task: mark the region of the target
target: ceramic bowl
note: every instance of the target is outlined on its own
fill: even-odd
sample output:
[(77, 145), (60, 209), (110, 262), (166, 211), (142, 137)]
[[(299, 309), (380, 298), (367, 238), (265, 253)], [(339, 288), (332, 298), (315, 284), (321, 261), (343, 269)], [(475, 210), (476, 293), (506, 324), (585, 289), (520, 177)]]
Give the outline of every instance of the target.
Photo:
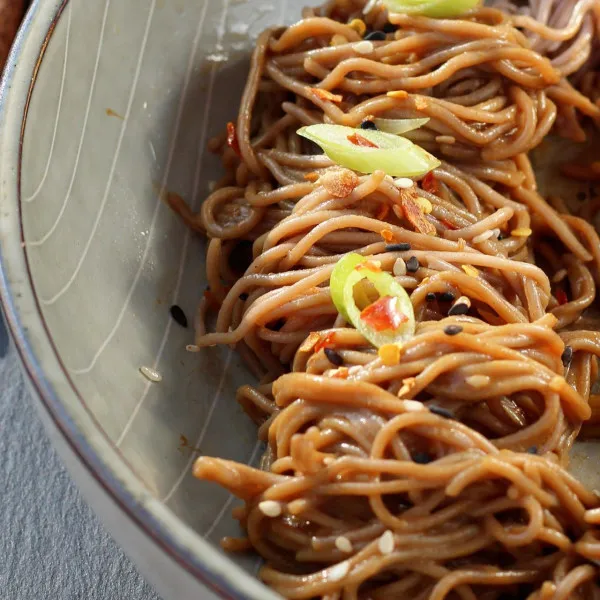
[[(198, 452), (250, 463), (260, 455), (254, 427), (235, 404), (235, 388), (250, 377), (235, 354), (215, 347), (193, 355), (184, 350), (193, 335), (170, 318), (170, 306), (179, 304), (191, 321), (205, 286), (203, 241), (189, 232), (163, 201), (166, 192), (177, 193), (196, 209), (221, 171), (218, 159), (206, 151), (206, 141), (236, 115), (253, 39), (266, 27), (299, 18), (303, 3), (285, 0), (34, 0), (13, 48), (2, 85), (0, 111), (0, 235), (2, 270), (1, 293), (7, 320), (50, 433), (95, 509), (165, 598), (248, 598), (264, 600), (277, 597), (256, 580), (257, 558), (233, 559), (222, 552), (217, 542), (224, 535), (239, 532), (229, 513), (235, 502), (225, 490), (193, 479), (190, 466)], [(163, 381), (153, 384), (139, 372), (143, 365), (159, 371)]]

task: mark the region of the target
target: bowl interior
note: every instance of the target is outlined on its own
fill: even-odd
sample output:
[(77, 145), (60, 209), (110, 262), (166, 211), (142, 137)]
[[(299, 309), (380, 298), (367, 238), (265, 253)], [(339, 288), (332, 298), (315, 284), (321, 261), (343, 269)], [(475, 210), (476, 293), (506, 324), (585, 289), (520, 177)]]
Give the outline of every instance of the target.
[[(25, 247), (39, 307), (58, 356), (81, 399), (96, 420), (98, 431), (110, 439), (149, 491), (201, 535), (216, 544), (221, 536), (238, 531), (230, 516), (232, 499), (225, 490), (193, 480), (189, 469), (198, 452), (250, 463), (260, 456), (255, 429), (235, 402), (235, 388), (250, 378), (239, 357), (228, 349), (213, 348), (191, 355), (184, 347), (193, 340), (192, 328), (183, 329), (169, 315), (171, 305), (180, 305), (191, 323), (205, 287), (203, 239), (191, 234), (163, 200), (168, 192), (180, 195), (197, 210), (210, 185), (221, 173), (219, 159), (206, 150), (206, 141), (236, 116), (253, 40), (267, 26), (299, 18), (301, 4), (292, 1), (238, 0), (124, 0), (117, 2), (71, 0), (65, 4), (49, 37), (32, 91), (23, 139), (20, 199)], [(153, 367), (163, 376), (160, 383), (150, 383), (138, 370), (143, 366)], [(245, 564), (254, 569), (255, 559)]]
[[(261, 452), (254, 427), (235, 402), (235, 389), (251, 379), (239, 357), (227, 348), (211, 348), (192, 355), (184, 349), (192, 340), (192, 328), (183, 329), (170, 318), (169, 308), (177, 303), (191, 322), (205, 288), (204, 241), (191, 233), (164, 202), (169, 193), (180, 195), (196, 210), (221, 171), (219, 159), (206, 150), (206, 142), (236, 116), (253, 40), (266, 27), (299, 18), (302, 4), (318, 4), (320, 0), (141, 0), (100, 1), (66, 0), (48, 38), (33, 86), (24, 129), (19, 197), (25, 250), (37, 304), (59, 360), (79, 398), (96, 422), (91, 436), (107, 437), (149, 492), (216, 547), (221, 536), (239, 532), (229, 513), (235, 502), (225, 490), (194, 480), (189, 470), (198, 452), (252, 464)], [(592, 486), (600, 487), (594, 444), (579, 445), (574, 465)], [(143, 366), (154, 368), (162, 375), (161, 383), (150, 383), (138, 370)], [(234, 557), (246, 569), (255, 570), (257, 559)]]

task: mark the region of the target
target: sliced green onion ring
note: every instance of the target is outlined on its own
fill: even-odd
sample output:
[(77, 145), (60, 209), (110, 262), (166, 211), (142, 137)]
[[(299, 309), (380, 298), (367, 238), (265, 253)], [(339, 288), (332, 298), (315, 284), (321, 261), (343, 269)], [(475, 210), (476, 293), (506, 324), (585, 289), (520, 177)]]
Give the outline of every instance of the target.
[(481, 0), (383, 0), (383, 3), (390, 13), (399, 13), (424, 16), (434, 18), (452, 18), (460, 16), (479, 5)]
[[(380, 169), (392, 177), (410, 177), (423, 175), (440, 166), (439, 160), (406, 138), (380, 131), (357, 129), (340, 125), (318, 124), (301, 128), (297, 133), (319, 145), (328, 157), (340, 166), (363, 173), (372, 173)], [(376, 146), (372, 147), (356, 145), (348, 138), (362, 139)]]
[[(415, 320), (413, 307), (410, 298), (405, 290), (389, 273), (382, 271), (376, 271), (366, 268), (356, 269), (362, 264), (369, 263), (367, 259), (355, 253), (349, 253), (339, 260), (332, 274), (330, 282), (330, 291), (332, 299), (339, 313), (349, 322), (372, 344), (377, 347), (389, 344), (401, 344), (415, 335)], [(354, 295), (354, 287), (365, 279), (371, 281), (381, 298), (388, 297), (395, 299), (397, 311), (406, 318), (398, 327), (391, 329), (378, 330), (365, 322), (361, 316), (362, 310), (357, 306)]]
[(430, 119), (429, 118), (397, 119), (375, 118), (373, 121), (378, 130), (391, 134), (400, 135), (417, 129), (422, 127), (428, 123)]

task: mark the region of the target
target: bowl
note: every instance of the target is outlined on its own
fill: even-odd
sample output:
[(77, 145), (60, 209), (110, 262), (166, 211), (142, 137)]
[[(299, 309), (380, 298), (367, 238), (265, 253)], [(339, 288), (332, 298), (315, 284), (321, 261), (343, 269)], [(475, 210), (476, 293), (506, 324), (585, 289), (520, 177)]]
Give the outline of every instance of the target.
[[(35, 0), (14, 43), (0, 92), (1, 292), (5, 315), (43, 418), (52, 437), (87, 498), (144, 573), (165, 598), (250, 598), (263, 600), (278, 597), (256, 580), (257, 559), (227, 557), (217, 545), (221, 536), (239, 531), (229, 513), (235, 502), (226, 491), (191, 477), (191, 465), (198, 452), (253, 463), (260, 455), (255, 429), (234, 401), (236, 387), (250, 378), (239, 357), (228, 349), (211, 348), (194, 355), (185, 350), (193, 335), (170, 317), (170, 306), (179, 305), (191, 321), (205, 288), (203, 240), (191, 234), (163, 200), (175, 193), (197, 207), (220, 172), (219, 160), (206, 150), (206, 141), (236, 115), (254, 37), (266, 27), (299, 18), (301, 4), (287, 0), (86, 0)], [(139, 370), (145, 366), (160, 372), (160, 383), (148, 381)]]

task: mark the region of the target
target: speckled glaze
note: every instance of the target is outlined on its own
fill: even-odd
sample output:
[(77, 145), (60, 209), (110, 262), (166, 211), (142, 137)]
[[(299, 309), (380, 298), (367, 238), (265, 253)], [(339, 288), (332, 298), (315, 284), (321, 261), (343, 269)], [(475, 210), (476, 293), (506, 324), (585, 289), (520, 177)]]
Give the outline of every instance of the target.
[[(190, 472), (195, 450), (250, 463), (260, 455), (255, 429), (234, 402), (235, 388), (249, 377), (236, 354), (215, 347), (193, 355), (184, 350), (193, 333), (173, 321), (168, 309), (179, 304), (190, 322), (204, 288), (203, 241), (191, 235), (162, 200), (167, 192), (178, 194), (197, 208), (220, 169), (218, 160), (205, 150), (207, 139), (236, 114), (253, 38), (266, 27), (299, 18), (301, 4), (291, 0), (35, 0), (15, 44), (3, 82), (0, 101), (0, 246), (2, 266), (1, 291), (5, 314), (45, 420), (95, 508), (166, 598), (202, 598), (205, 584), (221, 597), (264, 599), (277, 597), (253, 577), (259, 562), (251, 557), (234, 562), (217, 547), (220, 536), (238, 531), (229, 514), (234, 500), (222, 489), (193, 480)], [(139, 372), (143, 365), (159, 372), (163, 380), (154, 384)]]

